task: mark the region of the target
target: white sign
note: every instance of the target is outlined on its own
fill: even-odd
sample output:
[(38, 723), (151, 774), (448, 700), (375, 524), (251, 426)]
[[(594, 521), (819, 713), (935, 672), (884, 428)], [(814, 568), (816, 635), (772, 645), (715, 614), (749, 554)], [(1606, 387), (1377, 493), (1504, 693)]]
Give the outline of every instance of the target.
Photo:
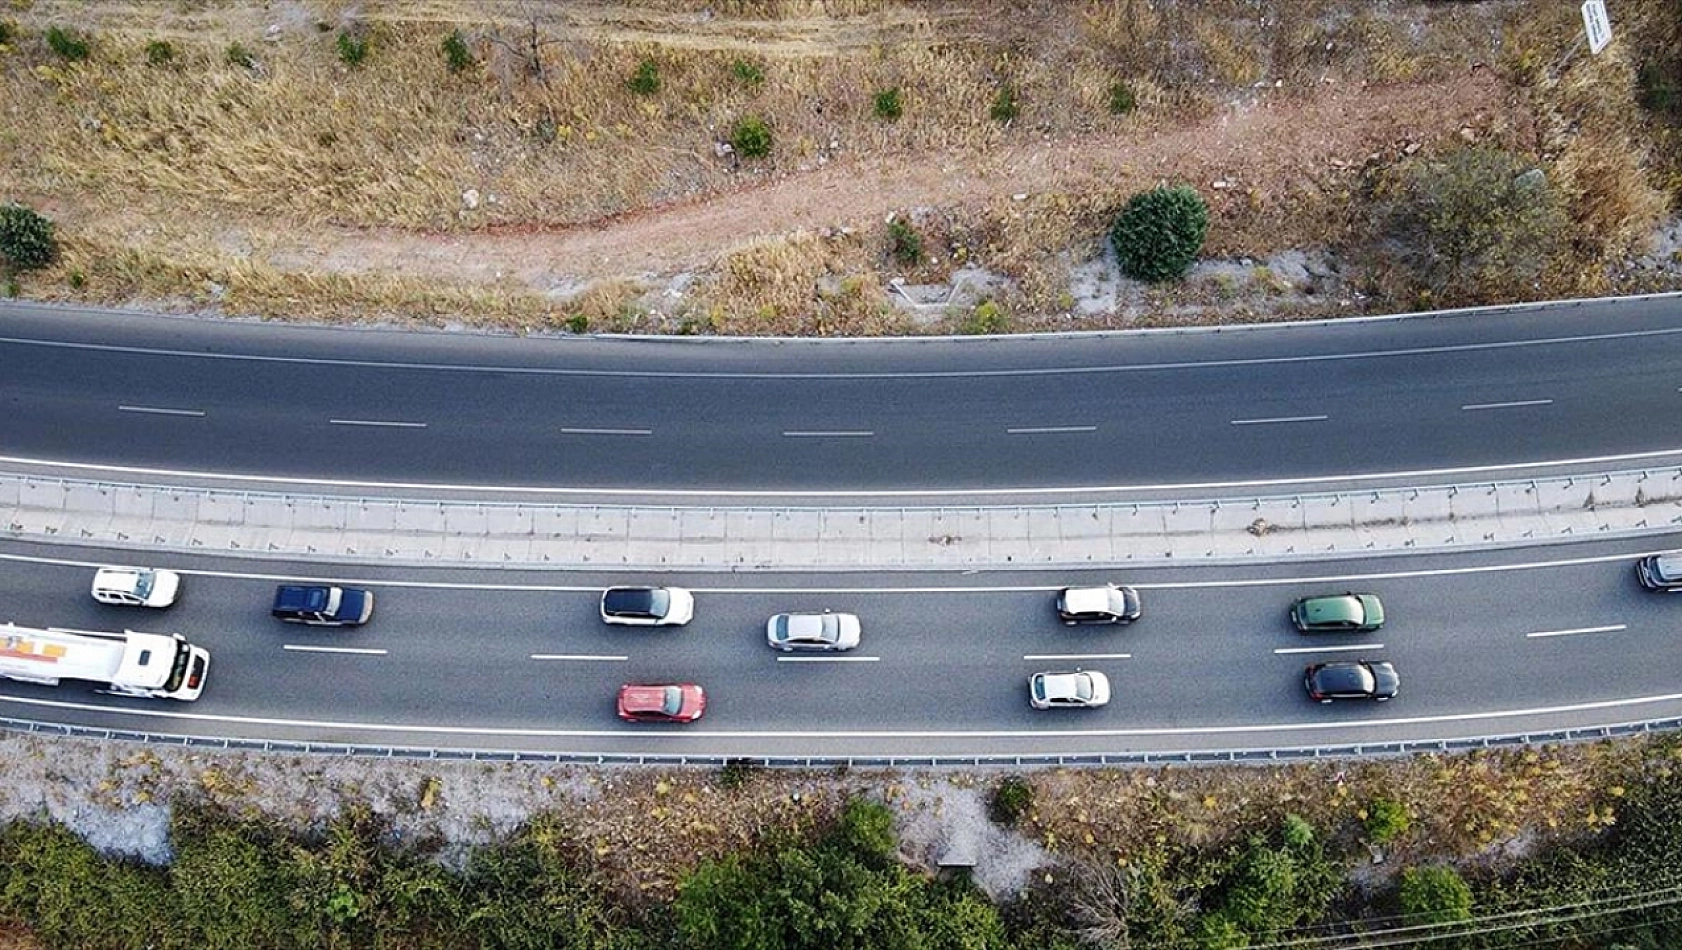
[(1584, 0), (1581, 10), (1591, 53), (1598, 54), (1612, 41), (1612, 29), (1604, 0)]

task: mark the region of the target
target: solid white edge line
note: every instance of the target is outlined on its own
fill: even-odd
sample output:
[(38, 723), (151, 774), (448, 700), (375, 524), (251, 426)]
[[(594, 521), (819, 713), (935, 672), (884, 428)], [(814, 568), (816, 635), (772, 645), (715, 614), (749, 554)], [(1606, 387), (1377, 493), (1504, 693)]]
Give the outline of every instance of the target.
[(628, 661), (628, 656), (592, 655), (548, 654), (532, 654), (528, 657), (533, 660), (587, 661)]
[(751, 498), (891, 498), (1001, 496), (1056, 496), (1060, 495), (1266, 488), (1310, 484), (1349, 484), (1367, 481), (1424, 478), (1530, 471), (1546, 468), (1637, 462), (1682, 457), (1682, 448), (1616, 455), (1447, 468), (1229, 481), (1106, 486), (1010, 487), (979, 489), (790, 490), (580, 488), (576, 487), (467, 485), (421, 482), (393, 482), (276, 476), (153, 468), (0, 456), (0, 464), (59, 468), (80, 472), (220, 480), (229, 482), (362, 489), (403, 490), (429, 490), (470, 493), (515, 493), (556, 496)]
[(406, 428), (423, 429), (427, 427), (427, 423), (371, 420), (329, 419), (330, 423), (336, 425), (370, 427)]
[(776, 658), (778, 662), (789, 662), (793, 663), (808, 662), (879, 662), (880, 658), (876, 656), (817, 657), (780, 656)]
[(1618, 624), (1596, 627), (1589, 627), (1549, 631), (1534, 632), (1525, 634), (1526, 638), (1541, 638), (1624, 631), (1628, 626), (1624, 624)]
[(1330, 418), (1326, 415), (1264, 418), (1230, 420), (1230, 425), (1238, 426), (1283, 423), (1308, 422), (1326, 421)]
[(1363, 644), (1334, 645), (1318, 647), (1278, 648), (1273, 650), (1273, 654), (1309, 654), (1325, 652), (1345, 652), (1382, 650), (1385, 645), (1381, 643)]
[[(1038, 739), (1061, 737), (1159, 737), (1234, 734), (1268, 734), (1294, 731), (1333, 732), (1381, 727), (1427, 725), (1568, 714), (1682, 701), (1682, 693), (1586, 702), (1561, 706), (1377, 719), (1317, 719), (1304, 722), (1121, 729), (1053, 730), (896, 731), (892, 730), (834, 731), (725, 731), (704, 733), (709, 738), (786, 738), (873, 739), (877, 738)], [(283, 727), (316, 730), (364, 730), (368, 732), (474, 736), (498, 736), (542, 738), (625, 737), (622, 730), (579, 730), (398, 724), (376, 722), (303, 720), (171, 711), (166, 709), (136, 708), (0, 695), (0, 703), (175, 721)], [(663, 733), (676, 738), (679, 733)]]
[(1538, 399), (1534, 400), (1462, 405), (1460, 409), (1464, 411), (1469, 411), (1549, 405), (1555, 401), (1551, 399)]
[[(1665, 549), (1544, 561), (1451, 568), (1206, 581), (1170, 582), (1132, 585), (1141, 590), (1192, 590), (1311, 585), (1501, 573), (1624, 562), (1674, 549)], [(408, 581), (374, 578), (301, 577), (295, 574), (275, 574), (209, 570), (176, 570), (185, 576), (301, 583), (311, 583), (433, 590), (463, 590), (544, 593), (600, 593), (602, 585), (497, 584)], [(1052, 593), (1067, 585), (1016, 584), (987, 586), (922, 587), (686, 587), (692, 591), (718, 595), (750, 595), (799, 593), (816, 595), (1025, 593), (1032, 592)], [(0, 561), (84, 569), (107, 566), (107, 562), (0, 553)], [(1058, 568), (1038, 570), (1063, 575), (1068, 571)]]
[(385, 656), (389, 652), (384, 649), (336, 647), (289, 644), (284, 644), (283, 649), (287, 651), (319, 653), (367, 655)]
[(123, 405), (119, 405), (117, 410), (125, 412), (172, 416), (201, 417), (205, 416), (205, 411)]
[(1117, 659), (1131, 659), (1133, 655), (1126, 653), (1110, 653), (1108, 654), (1054, 654), (1024, 655), (1022, 660), (1027, 661), (1054, 660), (1094, 660)]

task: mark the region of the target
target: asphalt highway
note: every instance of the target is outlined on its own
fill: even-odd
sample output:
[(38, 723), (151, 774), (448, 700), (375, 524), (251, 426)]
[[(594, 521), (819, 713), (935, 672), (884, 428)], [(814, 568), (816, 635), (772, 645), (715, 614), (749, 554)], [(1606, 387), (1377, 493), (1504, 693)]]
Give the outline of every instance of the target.
[(0, 309), (0, 456), (198, 472), (455, 485), (791, 492), (998, 490), (1039, 487), (1164, 485), (1496, 466), (1682, 450), (1682, 415), (1673, 412), (1682, 383), (1682, 302), (1669, 298), (1576, 304), (1547, 310), (1265, 328), (1019, 339), (860, 341), (637, 340), (402, 332), (133, 317), (11, 304)]
[[(207, 693), (195, 704), (115, 698), (75, 683), (51, 688), (0, 680), (0, 715), (167, 733), (546, 752), (783, 756), (948, 756), (1237, 749), (1491, 735), (1682, 715), (1682, 658), (1674, 639), (1682, 598), (1641, 591), (1629, 570), (1637, 554), (1682, 543), (1682, 534), (1522, 549), (1286, 564), (1148, 569), (1121, 575), (1106, 572), (848, 575), (844, 581), (776, 574), (639, 577), (467, 570), (339, 569), (262, 560), (171, 557), (165, 565), (187, 572), (183, 601), (163, 613), (95, 605), (86, 592), (96, 563), (130, 561), (133, 555), (48, 545), (5, 545), (4, 621), (85, 629), (177, 631), (212, 651)], [(332, 631), (281, 624), (266, 615), (274, 583), (299, 577), (369, 585), (379, 596), (375, 618), (365, 629)], [(764, 644), (764, 619), (776, 611), (821, 609), (852, 610), (863, 619), (863, 643), (843, 660), (788, 661)], [(595, 614), (601, 586), (632, 582), (672, 583), (697, 592), (697, 618), (686, 628), (641, 630), (603, 626)], [(1311, 704), (1299, 681), (1306, 662), (1334, 658), (1389, 658), (1403, 677), (1400, 697), (1388, 703)], [(1374, 591), (1385, 599), (1390, 622), (1374, 635), (1305, 637), (1291, 629), (1284, 613), (1294, 597), (1347, 590)], [(708, 715), (690, 727), (619, 723), (611, 708), (618, 684), (638, 681), (698, 681), (709, 693)], [(1132, 583), (1142, 589), (1146, 616), (1131, 628), (1062, 627), (1050, 607), (1056, 586), (1102, 581)], [(1026, 678), (1034, 671), (1078, 667), (1106, 671), (1116, 696), (1103, 710), (1033, 711), (1027, 705)]]

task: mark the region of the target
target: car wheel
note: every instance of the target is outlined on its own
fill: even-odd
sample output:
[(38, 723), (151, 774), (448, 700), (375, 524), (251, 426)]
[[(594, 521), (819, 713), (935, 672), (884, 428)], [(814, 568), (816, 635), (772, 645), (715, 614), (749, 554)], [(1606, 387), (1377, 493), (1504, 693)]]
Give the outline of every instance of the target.
[(1389, 701), (1392, 697), (1384, 696), (1386, 697), (1376, 697), (1376, 702), (1385, 702)]

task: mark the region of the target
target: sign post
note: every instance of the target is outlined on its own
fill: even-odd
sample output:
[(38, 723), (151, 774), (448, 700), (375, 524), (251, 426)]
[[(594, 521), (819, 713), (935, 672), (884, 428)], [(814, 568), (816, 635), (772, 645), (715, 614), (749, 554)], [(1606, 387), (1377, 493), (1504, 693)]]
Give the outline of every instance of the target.
[(1599, 54), (1612, 40), (1612, 29), (1604, 0), (1584, 0), (1581, 11), (1591, 54)]

